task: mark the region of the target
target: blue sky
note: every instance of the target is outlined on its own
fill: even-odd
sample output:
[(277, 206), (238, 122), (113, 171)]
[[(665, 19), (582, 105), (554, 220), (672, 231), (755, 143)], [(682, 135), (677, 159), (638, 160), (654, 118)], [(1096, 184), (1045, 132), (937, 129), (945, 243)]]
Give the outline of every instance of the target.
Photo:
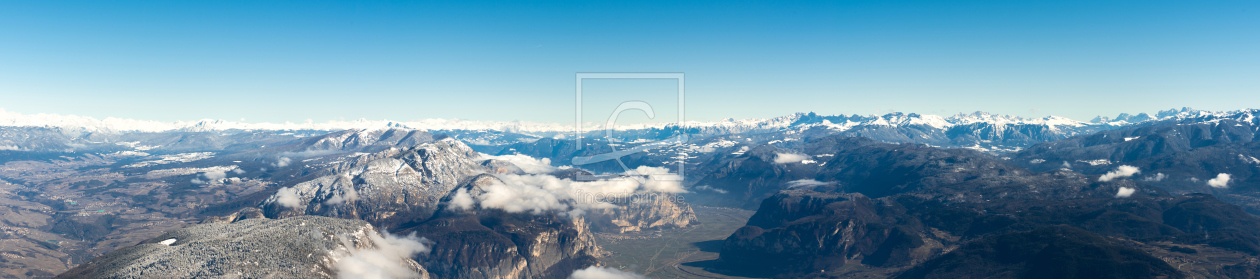
[[(760, 118), (810, 111), (828, 114), (870, 114), (894, 111), (946, 114), (979, 110), (1025, 116), (1059, 115), (1080, 120), (1123, 112), (1152, 112), (1177, 106), (1226, 111), (1260, 106), (1260, 6), (1257, 2), (1191, 1), (827, 1), (794, 3), (731, 1), (414, 2), (214, 1), (7, 1), (0, 3), (0, 108), (23, 113), (52, 113), (171, 121), (210, 118), (267, 122), (369, 118), (403, 120), (430, 118), (572, 122), (575, 72), (686, 72), (687, 119)], [(668, 86), (650, 82), (614, 90), (592, 90), (591, 102), (614, 102)]]

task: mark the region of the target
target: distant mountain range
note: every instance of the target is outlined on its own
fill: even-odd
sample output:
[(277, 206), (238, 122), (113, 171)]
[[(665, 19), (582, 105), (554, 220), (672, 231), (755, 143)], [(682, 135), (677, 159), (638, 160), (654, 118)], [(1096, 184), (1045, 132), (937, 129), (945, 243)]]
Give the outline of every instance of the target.
[[(834, 135), (862, 136), (885, 142), (918, 143), (944, 147), (964, 147), (993, 152), (1017, 151), (1033, 144), (1103, 131), (1165, 123), (1207, 122), (1227, 119), (1255, 124), (1260, 110), (1253, 109), (1215, 112), (1183, 108), (1163, 111), (1153, 116), (1143, 113), (1134, 115), (1122, 114), (1114, 118), (1098, 117), (1088, 123), (1055, 116), (1027, 118), (978, 112), (947, 117), (909, 113), (892, 113), (881, 115), (821, 115), (814, 113), (801, 113), (766, 119), (726, 120), (711, 122), (687, 122), (683, 124), (635, 125), (619, 127), (613, 141), (659, 140), (684, 133), (696, 139), (720, 135), (743, 134), (779, 134), (785, 141), (797, 134), (804, 137)], [(465, 142), (482, 152), (494, 153), (504, 146), (520, 143), (530, 143), (543, 138), (564, 139), (573, 137), (573, 126), (555, 123), (476, 121), (453, 119), (429, 119), (406, 122), (365, 120), (293, 123), (248, 123), (208, 119), (192, 122), (166, 122), (111, 118), (100, 120), (89, 117), (42, 114), (28, 115), (0, 110), (0, 150), (53, 151), (95, 150), (92, 145), (124, 139), (152, 137), (133, 135), (139, 133), (217, 133), (225, 135), (253, 131), (264, 131), (301, 137), (345, 130), (381, 131), (393, 129), (422, 130), (437, 134), (446, 134)], [(584, 127), (586, 138), (603, 139), (606, 135), (597, 127)]]
[[(730, 118), (712, 122), (686, 121), (681, 126), (676, 123), (623, 125), (617, 130), (669, 130), (690, 129), (704, 134), (761, 132), (818, 127), (846, 130), (864, 126), (922, 126), (940, 129), (981, 124), (1004, 126), (1037, 125), (1068, 131), (1089, 126), (1122, 126), (1176, 119), (1203, 118), (1229, 118), (1248, 117), (1256, 114), (1256, 109), (1214, 112), (1184, 108), (1161, 111), (1153, 116), (1143, 112), (1135, 115), (1123, 113), (1114, 118), (1098, 116), (1087, 123), (1057, 116), (1030, 118), (977, 112), (946, 117), (935, 115), (895, 112), (882, 115), (822, 115), (811, 112), (764, 119), (750, 119), (738, 120)], [(402, 128), (425, 130), (483, 130), (520, 133), (570, 133), (575, 127), (570, 124), (517, 121), (481, 121), (454, 119), (427, 119), (404, 121), (358, 119), (349, 121), (264, 123), (251, 123), (213, 119), (168, 122), (107, 117), (103, 120), (85, 116), (49, 114), (24, 114), (0, 109), (0, 126), (57, 128), (69, 131), (122, 133), (129, 132), (196, 132), (242, 130), (327, 130)], [(581, 128), (587, 131), (603, 129), (598, 123)]]

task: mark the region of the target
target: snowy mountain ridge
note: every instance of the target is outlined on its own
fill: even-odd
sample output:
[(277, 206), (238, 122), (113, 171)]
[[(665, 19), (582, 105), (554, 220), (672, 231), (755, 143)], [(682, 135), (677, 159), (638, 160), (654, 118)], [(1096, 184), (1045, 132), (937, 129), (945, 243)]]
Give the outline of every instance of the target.
[[(1260, 110), (1252, 109), (1213, 112), (1183, 108), (1161, 111), (1154, 116), (1144, 113), (1133, 115), (1123, 113), (1115, 118), (1097, 117), (1088, 123), (1057, 116), (1033, 118), (977, 112), (946, 117), (897, 112), (880, 115), (821, 115), (809, 112), (771, 118), (738, 120), (730, 118), (712, 122), (686, 121), (681, 126), (704, 131), (741, 132), (775, 131), (799, 128), (825, 127), (844, 130), (857, 126), (923, 126), (944, 130), (956, 126), (982, 124), (1000, 127), (1015, 125), (1043, 125), (1052, 130), (1098, 125), (1123, 126), (1152, 121), (1183, 120), (1209, 121), (1221, 119), (1231, 119), (1251, 123)], [(375, 120), (361, 119), (349, 121), (263, 123), (250, 123), (213, 119), (167, 122), (109, 117), (104, 119), (83, 116), (51, 114), (24, 114), (0, 109), (0, 126), (57, 128), (74, 131), (114, 133), (127, 132), (198, 132), (236, 130), (330, 130), (403, 128), (423, 130), (483, 130), (522, 133), (569, 132), (574, 130), (573, 124), (547, 123), (520, 121), (480, 121), (456, 119), (423, 119), (408, 121)], [(616, 130), (665, 129), (670, 130), (683, 128), (676, 123), (617, 125)], [(601, 123), (586, 123), (583, 131), (603, 130)]]

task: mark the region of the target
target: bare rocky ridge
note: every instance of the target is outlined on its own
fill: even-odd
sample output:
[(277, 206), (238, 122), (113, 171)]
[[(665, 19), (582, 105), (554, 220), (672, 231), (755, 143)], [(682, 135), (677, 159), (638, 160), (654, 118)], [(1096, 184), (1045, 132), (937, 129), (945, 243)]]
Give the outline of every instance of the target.
[[(147, 278), (158, 277), (181, 278), (334, 278), (337, 274), (336, 264), (359, 250), (370, 250), (386, 244), (371, 236), (379, 234), (374, 227), (364, 221), (313, 216), (302, 216), (284, 219), (248, 219), (231, 223), (209, 223), (171, 231), (138, 245), (117, 250), (79, 266), (59, 276), (61, 278)], [(396, 259), (402, 267), (414, 271), (413, 278), (429, 278), (426, 270), (412, 259)]]

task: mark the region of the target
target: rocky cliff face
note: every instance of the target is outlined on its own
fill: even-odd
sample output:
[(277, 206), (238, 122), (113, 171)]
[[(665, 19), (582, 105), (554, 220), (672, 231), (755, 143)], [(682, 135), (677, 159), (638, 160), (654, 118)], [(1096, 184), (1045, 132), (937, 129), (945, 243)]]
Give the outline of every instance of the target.
[(249, 219), (231, 223), (215, 223), (199, 225), (172, 231), (138, 245), (118, 250), (79, 266), (61, 275), (62, 278), (150, 278), (154, 277), (185, 278), (333, 278), (339, 275), (354, 277), (351, 270), (342, 270), (346, 265), (369, 259), (379, 260), (382, 265), (392, 270), (392, 275), (413, 278), (429, 278), (427, 271), (407, 255), (399, 257), (394, 253), (379, 253), (393, 249), (396, 244), (381, 237), (374, 227), (363, 221), (309, 216), (281, 219)]
[(432, 252), (426, 256), (415, 258), (439, 278), (489, 279), (494, 278), (566, 278), (572, 271), (598, 264), (596, 257), (601, 253), (582, 216), (555, 212), (532, 213), (528, 212), (512, 213), (497, 209), (480, 208), (474, 205), (470, 208), (453, 205), (452, 200), (462, 192), (477, 196), (484, 192), (482, 187), (502, 182), (492, 175), (484, 174), (470, 178), (466, 184), (442, 199), (442, 204), (433, 218), (413, 223), (405, 224), (403, 232), (424, 235), (435, 242)]
[(600, 232), (614, 232), (619, 233), (649, 230), (682, 228), (699, 223), (691, 206), (671, 195), (665, 194), (638, 195), (630, 200), (618, 203), (612, 203), (617, 206), (613, 208), (591, 209), (586, 213), (591, 223), (592, 230)]
[(527, 213), (511, 214), (494, 210), (458, 216), (446, 216), (429, 220), (405, 230), (433, 239), (435, 243), (431, 254), (417, 259), (439, 278), (565, 278), (574, 270), (597, 264), (598, 248), (581, 218), (552, 215), (534, 215)]
[(366, 159), (353, 162), (337, 174), (324, 176), (282, 190), (262, 203), (263, 209), (267, 216), (274, 218), (302, 215), (315, 215), (365, 220), (382, 227), (389, 227), (415, 219), (423, 219), (432, 215), (439, 198), (451, 191), (464, 177), (482, 169), (475, 159), (475, 153), (466, 145), (450, 138), (445, 138), (432, 142), (419, 144), (410, 148), (384, 150)]

